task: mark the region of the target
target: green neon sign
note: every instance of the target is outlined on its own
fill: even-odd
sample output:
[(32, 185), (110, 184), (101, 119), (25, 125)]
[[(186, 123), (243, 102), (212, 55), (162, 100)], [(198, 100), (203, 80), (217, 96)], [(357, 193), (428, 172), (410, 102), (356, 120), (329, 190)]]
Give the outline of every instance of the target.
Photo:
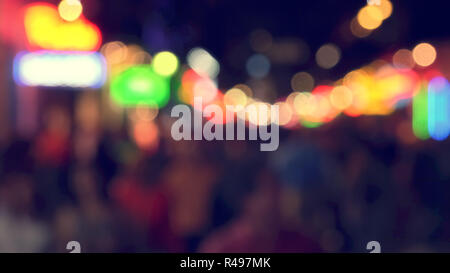
[(161, 76), (155, 73), (149, 65), (141, 65), (139, 66), (134, 66), (124, 71), (111, 81), (111, 95), (113, 100), (120, 105), (126, 107), (132, 107), (138, 105), (146, 105), (160, 108), (165, 106), (168, 102), (170, 98), (170, 79)]

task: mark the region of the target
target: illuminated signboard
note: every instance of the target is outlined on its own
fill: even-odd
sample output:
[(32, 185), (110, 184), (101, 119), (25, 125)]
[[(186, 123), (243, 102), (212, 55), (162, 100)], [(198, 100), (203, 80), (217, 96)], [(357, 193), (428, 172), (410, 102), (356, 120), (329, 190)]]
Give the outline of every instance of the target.
[(24, 24), (29, 45), (30, 50), (40, 49), (70, 51), (94, 51), (98, 50), (101, 44), (101, 33), (96, 25), (90, 22), (81, 15), (75, 20), (71, 21), (67, 21), (63, 19), (58, 11), (57, 7), (47, 3), (35, 3), (25, 7), (24, 18)]
[(93, 52), (69, 52), (47, 51), (40, 51), (29, 53), (24, 52), (17, 55), (14, 61), (14, 79), (18, 84), (30, 86), (45, 86), (52, 87), (56, 86), (79, 87), (89, 87), (96, 88), (100, 87), (104, 84), (106, 77), (106, 66), (104, 58), (101, 54)]

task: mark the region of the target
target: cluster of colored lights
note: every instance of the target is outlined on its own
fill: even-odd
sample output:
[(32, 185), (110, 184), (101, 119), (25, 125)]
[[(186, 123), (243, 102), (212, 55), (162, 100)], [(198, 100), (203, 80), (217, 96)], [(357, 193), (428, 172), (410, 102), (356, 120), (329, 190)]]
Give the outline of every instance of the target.
[[(370, 115), (386, 115), (395, 110), (396, 104), (399, 100), (412, 98), (417, 80), (417, 74), (412, 71), (401, 71), (397, 70), (387, 63), (378, 62), (366, 67), (349, 73), (342, 79), (338, 81), (333, 86), (323, 85), (316, 86), (311, 92), (301, 92), (295, 91), (285, 98), (276, 102), (280, 108), (279, 125), (289, 128), (295, 128), (301, 125), (308, 127), (315, 127), (332, 120), (343, 112), (349, 116)], [(246, 107), (262, 104), (268, 104), (252, 97), (252, 92), (250, 87), (243, 84), (236, 85), (223, 94), (217, 88), (213, 80), (204, 75), (200, 75), (190, 68), (183, 73), (179, 93), (179, 97), (182, 102), (192, 105), (194, 97), (201, 97), (204, 104), (217, 104), (230, 105), (237, 109), (244, 111)], [(302, 77), (303, 74), (297, 74), (293, 77)], [(266, 124), (265, 119), (258, 124)], [(309, 73), (304, 75), (309, 78)]]
[(432, 77), (428, 80), (423, 82), (420, 91), (413, 97), (413, 117), (412, 122), (414, 134), (420, 139), (427, 139), (430, 137), (436, 140), (444, 140), (449, 136), (450, 132), (450, 83), (443, 77), (438, 75)]
[[(333, 120), (341, 114), (354, 117), (362, 115), (387, 115), (399, 108), (407, 106), (407, 102), (412, 101), (413, 118), (412, 125), (414, 134), (420, 139), (431, 137), (436, 140), (443, 140), (449, 135), (450, 109), (448, 93), (450, 89), (446, 79), (434, 73), (432, 78), (429, 73), (418, 73), (425, 68), (433, 64), (436, 59), (436, 51), (433, 46), (427, 43), (420, 43), (409, 53), (413, 64), (409, 66), (400, 66), (397, 61), (399, 51), (393, 56), (392, 61), (384, 60), (378, 60), (367, 66), (349, 73), (331, 85), (321, 85), (314, 87), (314, 80), (311, 75), (305, 72), (298, 72), (292, 79), (292, 86), (295, 91), (283, 99), (278, 100), (274, 104), (279, 106), (279, 113), (278, 124), (286, 128), (315, 127)], [(180, 101), (194, 106), (193, 101), (194, 97), (201, 97), (205, 105), (215, 104), (224, 110), (229, 104), (239, 111), (243, 111), (248, 107), (266, 105), (270, 105), (252, 97), (252, 88), (244, 84), (238, 84), (224, 93), (219, 90), (214, 80), (206, 73), (192, 69), (187, 69), (182, 76), (178, 96)], [(271, 121), (269, 107), (259, 107), (264, 111), (268, 111), (263, 116), (269, 119), (260, 119), (246, 115), (247, 121), (259, 125), (265, 125)], [(416, 65), (420, 70), (412, 70)]]
[(159, 108), (164, 107), (168, 102), (170, 98), (170, 78), (176, 71), (178, 67), (178, 59), (173, 53), (166, 51), (156, 54), (152, 61), (151, 65), (147, 64), (129, 67), (112, 80), (111, 85), (111, 94), (113, 99), (119, 104), (126, 107), (133, 107), (139, 105), (146, 105)]
[(82, 16), (82, 6), (79, 0), (62, 0), (58, 7), (47, 3), (33, 3), (24, 8), (24, 25), (30, 53), (23, 52), (16, 56), (14, 64), (15, 81), (22, 85), (37, 86), (91, 87), (95, 89), (104, 84), (106, 72), (106, 68), (103, 56), (95, 52), (101, 45), (101, 33), (97, 27)]
[[(422, 43), (410, 50), (402, 49), (393, 54), (392, 60), (378, 60), (367, 66), (350, 72), (333, 84), (314, 86), (314, 78), (308, 72), (300, 72), (294, 75), (291, 82), (294, 92), (282, 99), (277, 100), (274, 104), (279, 106), (278, 125), (292, 129), (302, 127), (313, 128), (333, 120), (342, 114), (354, 117), (362, 115), (388, 115), (398, 108), (406, 105), (399, 102), (413, 100), (413, 130), (418, 138), (423, 139), (430, 136), (436, 139), (442, 139), (443, 133), (439, 137), (436, 130), (442, 126), (442, 122), (437, 123), (428, 117), (438, 108), (429, 104), (431, 93), (423, 90), (432, 79), (427, 80), (412, 68), (416, 66), (422, 69), (432, 64), (436, 58), (436, 50), (430, 44)], [(119, 42), (111, 42), (102, 48), (111, 69), (120, 68), (111, 79), (111, 92), (113, 100), (125, 107), (146, 107), (150, 109), (157, 109), (166, 106), (170, 96), (170, 78), (178, 67), (178, 58), (168, 51), (156, 54), (150, 63), (136, 61), (137, 56), (147, 56), (143, 59), (151, 59), (150, 55), (141, 49), (137, 50), (132, 46), (128, 47)], [(238, 84), (225, 92), (218, 89), (216, 78), (220, 70), (219, 62), (204, 49), (195, 48), (188, 53), (187, 59), (189, 68), (182, 71), (181, 79), (177, 93), (178, 101), (195, 107), (194, 98), (202, 98), (202, 104), (198, 110), (202, 111), (206, 105), (215, 105), (227, 112), (226, 106), (233, 106), (235, 116), (249, 107), (256, 107), (262, 111), (268, 111), (270, 104), (254, 98), (252, 89), (248, 85)], [(245, 115), (246, 121), (258, 125), (266, 125), (271, 122), (270, 112), (260, 115)], [(406, 66), (399, 63), (398, 52), (408, 52), (413, 64)], [(228, 121), (223, 118), (213, 121), (223, 123)], [(127, 54), (133, 56), (126, 65)]]
[[(299, 72), (292, 77), (291, 84), (293, 92), (273, 103), (279, 107), (279, 117), (271, 117), (270, 104), (254, 97), (252, 89), (247, 84), (238, 84), (223, 93), (217, 86), (217, 77), (220, 71), (220, 64), (209, 52), (201, 48), (193, 48), (186, 57), (188, 68), (182, 71), (176, 94), (179, 101), (198, 108), (200, 112), (208, 105), (215, 105), (228, 112), (227, 106), (234, 106), (232, 116), (251, 107), (256, 107), (257, 113), (249, 111), (244, 116), (248, 123), (262, 126), (275, 122), (286, 128), (293, 129), (301, 127), (313, 128), (329, 122), (342, 114), (354, 117), (362, 115), (387, 115), (406, 104), (401, 102), (412, 100), (412, 125), (414, 134), (420, 139), (432, 138), (438, 140), (446, 139), (450, 132), (450, 90), (448, 80), (437, 74), (423, 76), (413, 68), (427, 68), (435, 62), (437, 54), (435, 48), (427, 43), (422, 43), (411, 49), (401, 49), (394, 54), (391, 60), (378, 60), (367, 66), (349, 73), (331, 85), (315, 85), (313, 76), (306, 72)], [(159, 109), (167, 105), (171, 96), (172, 83), (179, 68), (178, 57), (169, 51), (159, 52), (153, 57), (138, 46), (127, 46), (120, 42), (111, 42), (102, 46), (101, 53), (96, 53), (101, 43), (101, 34), (97, 27), (85, 19), (82, 14), (83, 8), (79, 0), (62, 0), (58, 7), (43, 3), (30, 4), (25, 9), (25, 27), (30, 50), (38, 50), (33, 52), (23, 52), (17, 55), (14, 64), (14, 78), (20, 84), (34, 86), (101, 87), (109, 75), (111, 99), (120, 106), (134, 110), (130, 132), (139, 146), (154, 147), (158, 134), (156, 125), (152, 122), (157, 115)], [(392, 13), (392, 4), (387, 0), (380, 0), (363, 7), (352, 23), (352, 32), (357, 36), (362, 37), (380, 26)], [(321, 68), (330, 69), (336, 65), (341, 57), (339, 48), (333, 44), (325, 44), (316, 53), (316, 62)], [(270, 71), (270, 62), (266, 56), (258, 53), (249, 58), (246, 65), (249, 75), (254, 78), (264, 78)], [(220, 123), (229, 122), (224, 118), (213, 117), (213, 121)], [(194, 98), (201, 98), (203, 104), (199, 106), (194, 104)], [(260, 33), (261, 38), (268, 39), (267, 33)], [(145, 135), (153, 136), (151, 142)], [(106, 76), (106, 66), (109, 72)]]
[(154, 121), (158, 114), (160, 108), (164, 107), (170, 100), (171, 81), (173, 75), (177, 72), (179, 65), (178, 59), (173, 53), (166, 51), (160, 52), (152, 56), (139, 46), (135, 45), (125, 45), (123, 42), (107, 42), (100, 50), (107, 62), (109, 81), (109, 90), (113, 105), (117, 105), (127, 110), (129, 121), (129, 134), (137, 146), (144, 150), (153, 151), (157, 149), (159, 141), (159, 130)]
[(391, 16), (393, 9), (392, 3), (388, 0), (369, 0), (367, 5), (360, 9), (356, 17), (351, 21), (350, 28), (352, 33), (357, 37), (362, 38), (367, 36), (371, 34), (373, 30), (374, 30), (381, 26), (384, 20), (385, 20)]

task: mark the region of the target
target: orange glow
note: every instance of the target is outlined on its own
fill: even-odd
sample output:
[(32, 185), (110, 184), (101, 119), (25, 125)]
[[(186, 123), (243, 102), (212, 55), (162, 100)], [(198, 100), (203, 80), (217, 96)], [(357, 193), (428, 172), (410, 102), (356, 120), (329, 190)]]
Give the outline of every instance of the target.
[(182, 77), (181, 82), (181, 87), (179, 91), (179, 99), (183, 102), (188, 104), (193, 105), (195, 97), (200, 97), (203, 99), (203, 103), (207, 103), (212, 102), (217, 98), (219, 92), (215, 84), (210, 78), (200, 75), (190, 68), (189, 70), (185, 71)]
[(436, 58), (437, 53), (434, 47), (428, 43), (421, 43), (416, 46), (413, 50), (413, 57), (415, 62), (419, 65), (423, 67), (429, 66), (429, 65), (433, 64)]
[(330, 101), (333, 107), (339, 110), (344, 110), (349, 107), (352, 103), (353, 99), (353, 95), (350, 89), (344, 86), (336, 86), (332, 91), (330, 95)]
[(391, 2), (387, 0), (381, 0), (379, 6), (374, 6), (378, 8), (379, 8), (383, 16), (383, 18), (384, 20), (388, 18), (392, 14), (393, 8), (393, 6)]
[[(352, 89), (354, 98), (353, 104), (349, 107), (350, 111), (355, 110), (361, 114), (370, 115), (385, 115), (393, 111), (394, 109), (392, 104), (388, 104), (385, 102), (390, 101), (390, 94), (397, 91), (390, 91), (397, 88), (400, 83), (398, 78), (394, 79), (382, 79), (382, 77), (375, 77), (372, 72), (369, 72), (352, 85)], [(391, 84), (396, 86), (389, 86), (389, 80)], [(365, 75), (362, 74), (358, 76)]]
[(345, 109), (345, 114), (355, 117), (364, 114), (365, 110), (368, 106), (369, 101), (368, 94), (368, 89), (367, 87), (370, 83), (370, 77), (365, 70), (360, 69), (360, 70), (353, 71), (349, 73), (344, 77), (343, 81), (344, 85), (350, 89), (352, 93), (352, 102), (350, 106)]
[(117, 41), (113, 42), (110, 42), (102, 46), (101, 51), (107, 61), (108, 65), (114, 65), (122, 63), (126, 61), (128, 53), (128, 48), (124, 43)]
[(96, 25), (90, 22), (82, 15), (77, 19), (72, 22), (67, 22), (60, 17), (57, 7), (53, 5), (45, 3), (35, 3), (25, 7), (24, 19), (24, 23), (30, 49), (64, 50), (65, 51), (95, 51), (100, 47), (101, 41), (101, 33)]
[(376, 75), (376, 86), (379, 91), (381, 95), (382, 100), (382, 104), (386, 106), (393, 107), (396, 102), (402, 99), (407, 99), (412, 97), (416, 91), (416, 86), (418, 85), (419, 81), (418, 77), (415, 72), (411, 71), (400, 71), (385, 69), (388, 71), (384, 72), (382, 68)]
[(155, 123), (151, 122), (141, 121), (132, 125), (132, 135), (134, 140), (138, 147), (144, 150), (156, 150), (159, 145), (159, 130)]
[(364, 6), (359, 12), (357, 16), (357, 20), (360, 25), (364, 28), (368, 30), (372, 30), (377, 28), (382, 24), (383, 18), (383, 14), (381, 10), (377, 7), (373, 6)]
[(238, 84), (233, 87), (234, 89), (238, 89), (245, 93), (245, 94), (248, 98), (252, 98), (253, 96), (253, 92), (252, 90), (248, 85), (244, 84)]
[(314, 122), (328, 122), (335, 118), (339, 114), (340, 110), (333, 107), (330, 99), (333, 90), (333, 86), (321, 85), (313, 89), (312, 93), (316, 96), (318, 102), (318, 106), (316, 112), (314, 113), (315, 117)]
[(248, 98), (247, 100), (247, 95), (241, 90), (236, 88), (232, 88), (225, 93), (224, 98), (224, 102), (226, 106), (230, 106), (234, 107), (234, 111), (236, 111), (244, 108), (247, 104)]
[(293, 110), (289, 104), (285, 102), (279, 102), (275, 103), (279, 108), (279, 117), (278, 124), (281, 126), (287, 126), (292, 122), (294, 115)]
[(300, 118), (305, 119), (310, 116), (316, 111), (317, 107), (317, 102), (316, 98), (313, 94), (305, 92), (303, 92), (296, 95), (293, 102), (294, 109)]
[(246, 113), (246, 118), (248, 122), (258, 126), (265, 126), (270, 124), (271, 120), (271, 106), (267, 103), (256, 101), (247, 106)]
[[(343, 80), (343, 84), (350, 92), (344, 94), (352, 98), (350, 105), (344, 109), (345, 113), (350, 116), (367, 115), (386, 115), (392, 113), (397, 106), (398, 101), (411, 98), (415, 94), (418, 81), (418, 76), (413, 70), (400, 70), (386, 64), (376, 68), (365, 68), (348, 73)], [(332, 103), (335, 98), (331, 97)], [(373, 72), (371, 69), (375, 69)]]
[(193, 91), (195, 83), (201, 79), (202, 77), (195, 72), (194, 70), (190, 69), (184, 72), (181, 80), (181, 84), (178, 95), (180, 101), (187, 104), (193, 105), (194, 101), (194, 91)]
[(315, 87), (311, 93), (315, 94), (316, 95), (325, 95), (331, 92), (333, 88), (333, 87), (325, 85), (320, 85), (316, 87)]

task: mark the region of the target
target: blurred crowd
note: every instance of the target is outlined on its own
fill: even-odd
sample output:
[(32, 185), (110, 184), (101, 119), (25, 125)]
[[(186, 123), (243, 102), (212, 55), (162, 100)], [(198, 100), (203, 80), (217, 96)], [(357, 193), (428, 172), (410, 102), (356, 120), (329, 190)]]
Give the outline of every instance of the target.
[(83, 252), (368, 252), (365, 245), (372, 240), (380, 242), (383, 252), (431, 252), (450, 251), (450, 198), (449, 142), (421, 141), (414, 138), (408, 118), (408, 108), (388, 116), (350, 118), (343, 116), (331, 123), (318, 128), (281, 131), (280, 148), (275, 152), (260, 152), (257, 141), (174, 141), (170, 136), (170, 118), (160, 117), (157, 122), (161, 137), (158, 148), (150, 152), (138, 148), (124, 130), (104, 130), (84, 131), (76, 127), (69, 109), (59, 105), (48, 108), (39, 133), (27, 139), (12, 135), (0, 144), (0, 252), (68, 252), (65, 247), (69, 241), (79, 241)]

